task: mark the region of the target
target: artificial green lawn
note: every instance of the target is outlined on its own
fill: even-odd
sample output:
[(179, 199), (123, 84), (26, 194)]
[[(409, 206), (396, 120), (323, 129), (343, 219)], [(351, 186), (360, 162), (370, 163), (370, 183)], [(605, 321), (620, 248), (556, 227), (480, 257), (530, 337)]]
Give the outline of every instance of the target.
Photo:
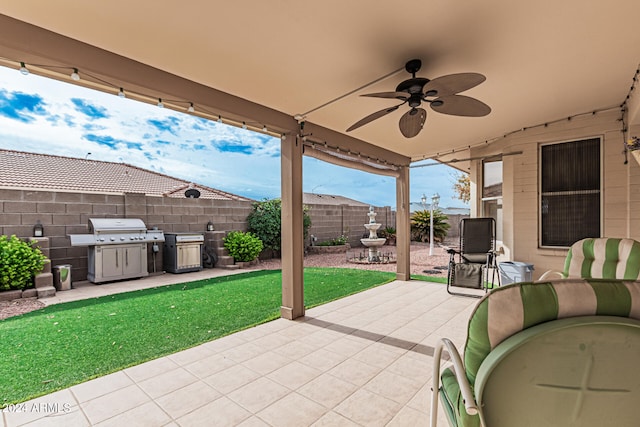
[[(0, 407), (20, 402), (165, 355), (179, 351), (279, 317), (281, 302), (281, 271), (259, 271), (137, 291), (50, 306), (34, 312), (0, 321)], [(385, 272), (330, 268), (306, 268), (304, 272), (305, 288), (305, 307), (313, 307), (394, 280), (396, 274)]]

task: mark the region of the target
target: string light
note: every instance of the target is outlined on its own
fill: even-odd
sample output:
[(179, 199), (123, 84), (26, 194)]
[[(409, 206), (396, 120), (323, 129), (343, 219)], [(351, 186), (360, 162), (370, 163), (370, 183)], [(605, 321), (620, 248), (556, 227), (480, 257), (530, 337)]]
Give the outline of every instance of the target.
[[(25, 62), (6, 60), (19, 65), (19, 72), (24, 75), (29, 75), (34, 69), (37, 73), (41, 68), (47, 71), (44, 75), (49, 75), (52, 70), (61, 77), (65, 74), (75, 82), (82, 80), (88, 81), (91, 86), (99, 87), (103, 91), (113, 93), (112, 90), (121, 98), (130, 98), (144, 102), (151, 103), (154, 99), (153, 95), (149, 95), (132, 91), (125, 92), (124, 88), (85, 71), (81, 77), (77, 67), (35, 64), (30, 64), (32, 69), (30, 70)], [(260, 131), (276, 137), (280, 137), (284, 142), (286, 135), (269, 129), (266, 124), (254, 123), (229, 119), (225, 119), (219, 114), (215, 114), (199, 106), (198, 112), (196, 112), (194, 103), (184, 100), (175, 100), (159, 98), (155, 98), (157, 107), (162, 108), (167, 107), (177, 111), (184, 110), (185, 103), (187, 113), (196, 113), (209, 118), (217, 123), (230, 125), (240, 127), (244, 130)], [(4, 58), (0, 58), (2, 62), (6, 62)], [(61, 72), (56, 69), (67, 70)]]
[(440, 152), (433, 155), (423, 155), (421, 160), (424, 160), (428, 158), (437, 159), (440, 157), (449, 155), (464, 151), (467, 151), (473, 148), (484, 146), (518, 133), (522, 133), (528, 131), (538, 128), (548, 128), (550, 125), (563, 122), (570, 122), (575, 118), (588, 115), (594, 115), (603, 112), (612, 111), (620, 108), (616, 106), (577, 114), (553, 121), (530, 126), (509, 132), (497, 137), (483, 141), (479, 143), (462, 148), (449, 150), (446, 152)]
[[(332, 150), (337, 154), (345, 154), (352, 157), (356, 157), (364, 162), (365, 156), (360, 152), (353, 152), (349, 150), (342, 149), (338, 146), (333, 146), (328, 144), (327, 141), (314, 141), (306, 135), (300, 135), (305, 146), (309, 147), (331, 155)], [(366, 162), (371, 163), (369, 164), (375, 163), (379, 165), (384, 164), (388, 168), (399, 168), (400, 166), (394, 163), (389, 163), (386, 159), (374, 158), (370, 156), (366, 156)], [(371, 166), (375, 167), (377, 166), (373, 165)]]

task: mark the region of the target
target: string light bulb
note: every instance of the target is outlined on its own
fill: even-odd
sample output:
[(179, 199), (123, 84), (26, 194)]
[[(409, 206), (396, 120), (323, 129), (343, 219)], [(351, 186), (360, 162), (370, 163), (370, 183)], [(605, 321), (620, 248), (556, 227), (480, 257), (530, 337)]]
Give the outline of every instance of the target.
[(281, 136), (281, 140), (284, 141), (285, 141), (287, 137), (286, 134), (282, 134)]
[(195, 109), (193, 103), (190, 103), (190, 104), (187, 111), (190, 113), (194, 113), (195, 111)]
[(77, 68), (73, 68), (73, 71), (70, 76), (72, 80), (77, 81), (81, 80), (80, 79), (79, 73)]
[(119, 89), (118, 96), (118, 97), (123, 98), (127, 97), (126, 96), (124, 91), (122, 87)]
[(247, 128), (247, 126), (245, 122), (243, 120), (242, 125), (242, 129), (246, 130)]
[(30, 74), (29, 73), (29, 71), (26, 67), (24, 62), (20, 62), (20, 66), (21, 65), (19, 70), (21, 74), (26, 75)]
[(217, 121), (219, 123), (223, 123), (221, 116), (219, 114)]
[(157, 106), (160, 108), (164, 108), (164, 105), (161, 98), (158, 98), (158, 101)]
[(263, 125), (262, 131), (265, 132), (267, 132), (267, 126), (265, 125)]

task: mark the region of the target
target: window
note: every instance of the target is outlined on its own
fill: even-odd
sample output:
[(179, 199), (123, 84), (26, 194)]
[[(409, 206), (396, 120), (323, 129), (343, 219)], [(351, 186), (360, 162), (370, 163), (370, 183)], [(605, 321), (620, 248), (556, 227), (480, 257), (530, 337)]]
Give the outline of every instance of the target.
[(540, 245), (550, 247), (568, 247), (578, 240), (588, 237), (600, 237), (601, 209), (601, 159), (601, 138), (592, 138), (583, 140), (545, 145), (541, 146), (540, 155), (540, 185), (541, 189), (540, 210)]
[(501, 160), (485, 160), (483, 163), (483, 183), (482, 194), (483, 217), (493, 217), (496, 221), (496, 239), (502, 241), (502, 201), (503, 165), (503, 161)]

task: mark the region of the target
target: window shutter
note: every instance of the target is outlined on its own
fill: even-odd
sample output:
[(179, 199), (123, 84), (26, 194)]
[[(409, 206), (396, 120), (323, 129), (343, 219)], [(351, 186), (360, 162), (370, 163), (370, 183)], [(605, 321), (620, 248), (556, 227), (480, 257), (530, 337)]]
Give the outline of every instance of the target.
[(541, 246), (553, 246), (568, 247), (576, 241), (586, 237), (600, 237), (600, 198), (600, 137), (583, 140), (541, 146), (541, 204), (540, 208), (541, 222)]

